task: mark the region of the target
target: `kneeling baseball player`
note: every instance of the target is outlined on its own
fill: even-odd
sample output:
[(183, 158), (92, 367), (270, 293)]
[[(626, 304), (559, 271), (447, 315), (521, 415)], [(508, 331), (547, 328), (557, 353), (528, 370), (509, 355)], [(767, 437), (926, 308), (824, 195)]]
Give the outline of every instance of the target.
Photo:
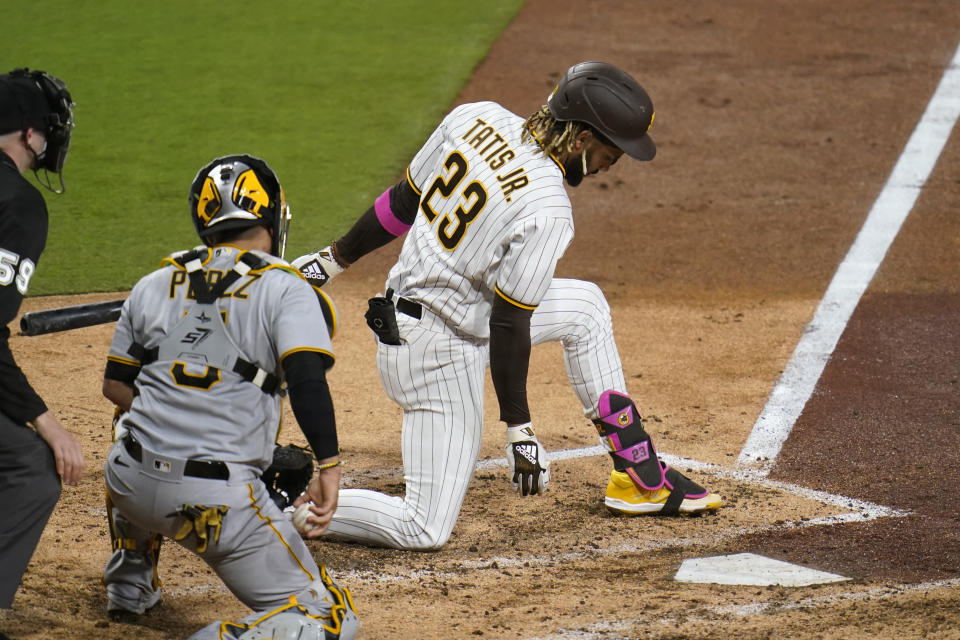
[(130, 621), (156, 604), (161, 594), (156, 562), (162, 538), (171, 539), (202, 558), (241, 601), (256, 613), (244, 621), (215, 623), (194, 635), (195, 639), (255, 637), (257, 620), (270, 620), (286, 629), (310, 628), (311, 637), (353, 639), (359, 624), (348, 589), (339, 587), (315, 561), (299, 533), (271, 497), (260, 476), (272, 461), (281, 418), (281, 396), (288, 392), (295, 417), (317, 459), (318, 470), (305, 489), (312, 506), (311, 525), (322, 532), (336, 508), (341, 473), (333, 405), (325, 375), (334, 360), (319, 294), (282, 259), (290, 213), (276, 175), (264, 161), (246, 154), (216, 158), (196, 174), (189, 197), (192, 219), (204, 246), (170, 255), (160, 269), (139, 280), (124, 305), (110, 348), (102, 393), (124, 411), (104, 469), (114, 551), (105, 571), (109, 615), (115, 620)]
[(555, 266), (574, 235), (571, 205), (563, 183), (575, 188), (586, 177), (609, 169), (624, 154), (641, 161), (653, 160), (656, 148), (647, 131), (655, 120), (652, 102), (642, 87), (626, 73), (607, 63), (586, 62), (571, 66), (543, 107), (524, 120), (493, 101), (459, 105), (441, 122), (408, 166), (405, 179), (386, 190), (343, 237), (322, 249), (292, 262), (318, 287), (364, 255), (406, 233), (399, 259), (388, 275), (385, 297), (372, 300), (367, 322), (379, 337), (377, 365), (386, 394), (403, 408), (402, 441), (406, 495), (402, 498), (356, 489), (342, 490), (328, 533), (363, 543), (409, 549), (435, 549), (447, 542), (456, 521), (477, 460), (483, 424), (482, 404), (485, 367), (489, 365), (506, 431), (506, 452), (513, 484), (522, 495), (542, 493), (550, 479), (547, 453), (535, 434), (527, 404), (526, 383), (531, 345), (553, 340), (561, 341), (569, 379), (586, 415), (594, 423), (614, 462), (604, 501), (610, 509), (626, 514), (679, 514), (719, 509), (723, 500), (660, 461), (636, 407), (627, 392), (607, 302), (595, 283), (553, 277)]

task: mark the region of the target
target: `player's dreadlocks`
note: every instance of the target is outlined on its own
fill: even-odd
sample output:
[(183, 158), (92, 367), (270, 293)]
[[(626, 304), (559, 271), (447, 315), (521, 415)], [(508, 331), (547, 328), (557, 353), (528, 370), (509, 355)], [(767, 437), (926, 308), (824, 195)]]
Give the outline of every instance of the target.
[(552, 114), (548, 106), (544, 105), (524, 122), (521, 140), (525, 142), (533, 137), (543, 153), (549, 156), (558, 156), (570, 153), (578, 135), (583, 131), (589, 131), (601, 142), (610, 146), (616, 146), (586, 122), (572, 121), (558, 121)]
[(578, 134), (588, 127), (585, 123), (573, 121), (562, 122), (555, 119), (547, 105), (543, 105), (540, 109), (528, 118), (523, 125), (521, 140), (525, 142), (533, 138), (544, 154), (550, 156), (564, 155), (572, 151), (572, 148)]

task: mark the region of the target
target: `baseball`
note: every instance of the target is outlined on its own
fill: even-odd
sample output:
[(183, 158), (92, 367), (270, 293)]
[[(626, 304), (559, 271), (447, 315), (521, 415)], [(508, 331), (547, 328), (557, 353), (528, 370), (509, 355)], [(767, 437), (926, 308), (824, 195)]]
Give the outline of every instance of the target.
[(307, 518), (313, 513), (309, 510), (313, 503), (309, 502), (306, 502), (297, 507), (293, 515), (293, 523), (295, 527), (301, 534), (306, 535), (313, 529), (313, 525), (307, 522)]

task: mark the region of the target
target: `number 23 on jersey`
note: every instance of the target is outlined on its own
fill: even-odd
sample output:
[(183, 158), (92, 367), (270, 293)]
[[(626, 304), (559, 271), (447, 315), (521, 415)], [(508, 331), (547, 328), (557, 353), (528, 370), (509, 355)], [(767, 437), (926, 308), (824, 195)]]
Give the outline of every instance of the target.
[[(454, 151), (446, 159), (444, 166), (447, 170), (446, 175), (438, 175), (431, 184), (421, 202), (420, 207), (430, 224), (440, 217), (436, 231), (438, 240), (443, 247), (450, 251), (454, 250), (463, 238), (469, 226), (481, 212), (487, 203), (487, 191), (479, 181), (473, 181), (460, 188), (468, 169), (467, 161), (460, 152)], [(436, 195), (446, 201), (456, 195), (456, 208), (452, 213), (440, 214), (430, 205)], [(435, 206), (442, 209), (446, 208), (443, 202)]]

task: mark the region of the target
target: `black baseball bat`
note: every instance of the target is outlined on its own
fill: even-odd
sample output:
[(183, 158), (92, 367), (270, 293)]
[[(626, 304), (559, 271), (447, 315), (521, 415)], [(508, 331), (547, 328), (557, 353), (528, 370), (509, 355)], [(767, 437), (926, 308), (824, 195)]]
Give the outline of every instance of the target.
[(21, 318), (20, 325), (22, 335), (33, 336), (91, 326), (115, 321), (119, 319), (124, 299), (103, 302), (83, 304), (25, 313)]

